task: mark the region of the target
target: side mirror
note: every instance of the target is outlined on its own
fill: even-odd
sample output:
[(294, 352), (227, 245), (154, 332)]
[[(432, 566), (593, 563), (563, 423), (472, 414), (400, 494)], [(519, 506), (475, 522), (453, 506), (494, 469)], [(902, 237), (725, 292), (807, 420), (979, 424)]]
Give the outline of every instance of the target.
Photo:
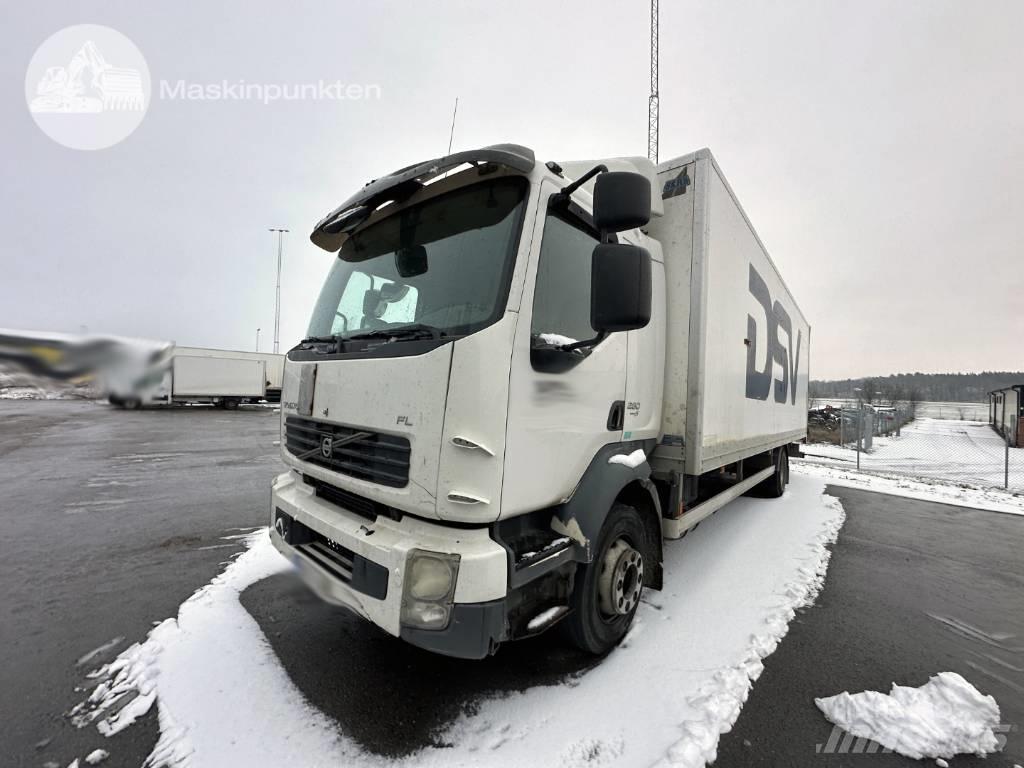
[(392, 282), (382, 284), (379, 290), (381, 300), (387, 303), (394, 303), (402, 300), (409, 292), (410, 286)]
[(641, 329), (649, 323), (651, 316), (651, 299), (652, 287), (650, 255), (645, 248), (625, 244), (598, 244), (592, 253), (591, 296), (591, 327), (600, 334)]
[(619, 232), (647, 225), (651, 217), (651, 186), (648, 177), (632, 172), (605, 172), (596, 177), (593, 196), (593, 216), (595, 225), (601, 233)]
[(381, 291), (373, 289), (368, 289), (364, 294), (362, 307), (364, 316), (379, 319), (386, 309), (386, 303), (382, 298)]
[(414, 245), (400, 248), (395, 252), (395, 261), (396, 269), (400, 277), (407, 278), (424, 274), (428, 268), (427, 250), (423, 245)]

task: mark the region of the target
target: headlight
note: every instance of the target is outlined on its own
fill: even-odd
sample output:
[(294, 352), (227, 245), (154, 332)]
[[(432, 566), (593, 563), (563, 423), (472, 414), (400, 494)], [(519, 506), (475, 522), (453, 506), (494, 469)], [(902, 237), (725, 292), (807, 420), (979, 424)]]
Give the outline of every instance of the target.
[(404, 625), (416, 628), (438, 630), (446, 627), (449, 620), (460, 560), (458, 555), (430, 552), (422, 550), (411, 550), (408, 557), (404, 587), (401, 621)]

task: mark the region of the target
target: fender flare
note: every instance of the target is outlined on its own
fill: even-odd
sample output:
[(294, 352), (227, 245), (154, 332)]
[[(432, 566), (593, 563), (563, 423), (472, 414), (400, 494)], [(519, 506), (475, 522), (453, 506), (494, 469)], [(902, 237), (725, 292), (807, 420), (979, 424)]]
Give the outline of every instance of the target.
[[(649, 455), (657, 441), (653, 439), (613, 443), (603, 446), (591, 461), (569, 499), (553, 509), (552, 529), (573, 539), (577, 561), (590, 563), (593, 557), (593, 543), (597, 540), (604, 522), (616, 499), (627, 486), (636, 481), (650, 495), (652, 506), (659, 521), (661, 517), (661, 507), (657, 492), (650, 478), (651, 468), (646, 461), (636, 467), (608, 463), (609, 458), (618, 454), (628, 454), (638, 449)], [(660, 565), (661, 559), (660, 521), (656, 540), (652, 543)]]

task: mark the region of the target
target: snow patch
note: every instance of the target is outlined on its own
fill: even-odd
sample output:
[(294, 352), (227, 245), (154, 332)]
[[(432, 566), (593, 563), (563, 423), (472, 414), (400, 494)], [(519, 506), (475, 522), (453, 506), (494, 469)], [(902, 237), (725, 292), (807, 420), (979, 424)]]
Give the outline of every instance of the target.
[(570, 537), (564, 536), (553, 540), (539, 550), (530, 551), (523, 553), (517, 558), (517, 562), (522, 562), (532, 558), (541, 553), (563, 546), (571, 541)]
[(629, 454), (618, 454), (611, 456), (608, 460), (607, 464), (621, 464), (631, 468), (635, 468), (646, 462), (646, 455), (642, 449), (638, 449)]
[(541, 342), (556, 347), (561, 347), (576, 343), (579, 340), (556, 333), (542, 333), (538, 335)]
[(96, 749), (88, 754), (85, 758), (85, 762), (91, 765), (97, 765), (109, 757), (109, 752), (102, 749)]
[(888, 695), (873, 690), (854, 694), (844, 692), (831, 697), (815, 699), (815, 703), (829, 720), (855, 736), (869, 739), (910, 758), (950, 758), (961, 753), (983, 756), (1001, 748), (994, 730), (1000, 724), (1000, 710), (994, 698), (982, 694), (960, 675), (943, 671), (918, 688), (894, 685)]
[(527, 627), (529, 631), (535, 630), (545, 625), (556, 616), (566, 611), (566, 606), (555, 606), (545, 610), (538, 614), (529, 621)]
[(963, 484), (943, 483), (936, 480), (908, 478), (871, 472), (859, 472), (855, 470), (821, 465), (804, 460), (794, 460), (789, 464), (793, 473), (826, 480), (829, 484), (879, 492), (902, 497), (995, 512), (1024, 515), (1024, 496), (999, 489), (987, 488)]
[(76, 661), (76, 666), (83, 666), (93, 661), (123, 642), (125, 638), (122, 636), (118, 636), (83, 655)]
[[(77, 725), (95, 724), (107, 735), (122, 729), (157, 702), (161, 735), (147, 764), (157, 766), (292, 765), (300, 754), (305, 765), (343, 765), (359, 768), (388, 764), (396, 768), (487, 765), (494, 768), (624, 765), (699, 766), (714, 759), (720, 734), (729, 731), (762, 667), (762, 659), (773, 651), (797, 609), (812, 602), (820, 588), (843, 513), (837, 500), (823, 494), (824, 482), (795, 475), (782, 500), (738, 499), (704, 521), (682, 541), (665, 542), (665, 590), (645, 593), (632, 629), (622, 644), (591, 670), (558, 683), (485, 699), (435, 736), (437, 743), (398, 761), (367, 753), (344, 734), (346, 728), (310, 705), (291, 680), (256, 623), (237, 599), (244, 588), (289, 567), (262, 530), (248, 539), (250, 548), (181, 606), (177, 617), (158, 624), (144, 642), (129, 647), (113, 662), (92, 674), (98, 689), (73, 712)], [(625, 700), (637, 706), (608, 706)]]

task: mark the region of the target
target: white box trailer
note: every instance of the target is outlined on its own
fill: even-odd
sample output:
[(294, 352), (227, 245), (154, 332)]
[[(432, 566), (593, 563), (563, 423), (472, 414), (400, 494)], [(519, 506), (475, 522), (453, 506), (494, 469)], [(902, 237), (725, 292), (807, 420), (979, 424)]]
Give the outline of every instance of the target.
[(231, 408), (246, 402), (279, 402), (284, 356), (276, 354), (177, 346), (169, 344), (145, 366), (130, 376), (122, 376), (120, 382), (110, 387), (109, 398), (112, 403), (129, 409), (143, 405), (205, 403)]
[(264, 397), (266, 386), (265, 363), (261, 360), (222, 356), (223, 357), (189, 355), (176, 350), (172, 358), (171, 383), (172, 398), (176, 401), (200, 402), (207, 399), (226, 400), (259, 400)]
[(415, 645), (449, 655), (476, 659), (494, 652), (501, 643), (537, 634), (564, 620), (577, 646), (604, 654), (626, 634), (644, 588), (662, 588), (663, 539), (677, 538), (739, 494), (784, 495), (791, 444), (805, 436), (810, 328), (708, 150), (654, 166), (646, 157), (539, 163), (527, 147), (498, 145), (408, 165), (363, 187), (316, 224), (310, 240), (335, 256), (304, 339), (288, 353), (282, 392), (282, 459), (289, 469), (271, 485), (271, 540), (316, 593)]
[(775, 447), (806, 438), (810, 328), (710, 151), (706, 149), (659, 165), (657, 179), (662, 192), (664, 215), (652, 221), (647, 233), (661, 242), (664, 252), (667, 307), (664, 403), (662, 413), (662, 439), (654, 454), (661, 468), (683, 460), (686, 475), (699, 475)]
[(271, 402), (277, 402), (280, 398), (285, 357), (283, 354), (191, 347), (177, 346), (176, 350), (178, 354), (201, 357), (230, 358), (236, 359), (262, 361), (265, 366), (265, 375), (266, 399)]

